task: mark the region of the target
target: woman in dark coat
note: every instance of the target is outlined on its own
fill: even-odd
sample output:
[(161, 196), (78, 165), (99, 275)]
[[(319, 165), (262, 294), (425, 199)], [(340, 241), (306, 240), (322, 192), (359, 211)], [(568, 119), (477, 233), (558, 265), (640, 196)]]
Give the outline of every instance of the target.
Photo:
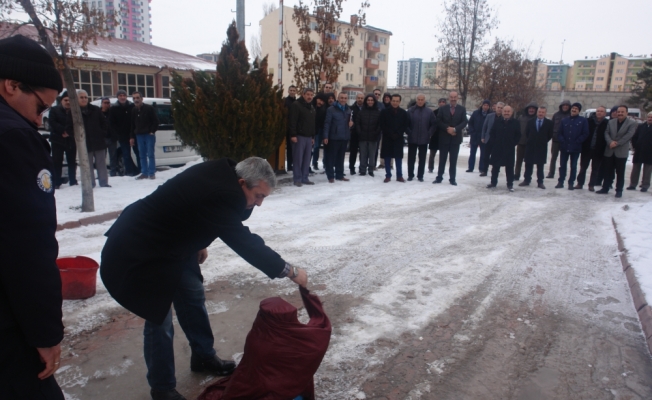
[(515, 147), (518, 143), (521, 136), (520, 123), (513, 118), (513, 111), (510, 106), (503, 107), (503, 116), (496, 119), (491, 131), (491, 136), (492, 140), (488, 143), (489, 159), (489, 163), (492, 167), (491, 183), (486, 188), (493, 188), (497, 186), (497, 181), (501, 166), (505, 166), (505, 170), (507, 178), (507, 186), (510, 191), (513, 191), (514, 172), (515, 160)]
[(641, 192), (646, 192), (650, 186), (650, 182), (652, 173), (652, 112), (648, 113), (646, 122), (639, 125), (631, 141), (632, 148), (634, 149), (633, 166), (630, 178), (630, 184), (627, 190), (635, 190), (639, 180), (641, 166), (643, 166), (643, 175), (641, 185)]
[(396, 159), (397, 182), (405, 182), (402, 176), (402, 164), (404, 141), (403, 134), (408, 132), (410, 128), (410, 121), (406, 110), (400, 108), (401, 95), (396, 94), (392, 97), (392, 101), (390, 107), (383, 110), (380, 115), (380, 126), (382, 133), (382, 140), (381, 157), (385, 162), (386, 178), (384, 182), (386, 183), (390, 181), (392, 176), (391, 171), (391, 164), (392, 158)]
[(354, 123), (355, 128), (358, 133), (360, 150), (360, 167), (359, 174), (362, 176), (368, 172), (370, 176), (374, 176), (373, 172), (375, 165), (376, 152), (380, 135), (380, 112), (377, 106), (377, 100), (373, 94), (370, 94), (365, 97), (362, 110), (356, 114)]

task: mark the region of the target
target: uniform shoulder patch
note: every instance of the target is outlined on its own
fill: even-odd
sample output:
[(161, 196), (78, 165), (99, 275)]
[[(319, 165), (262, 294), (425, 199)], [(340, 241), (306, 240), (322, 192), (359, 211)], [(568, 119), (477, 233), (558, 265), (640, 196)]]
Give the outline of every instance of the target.
[(40, 189), (47, 193), (52, 193), (54, 189), (52, 180), (52, 176), (49, 170), (43, 169), (38, 173), (37, 178), (37, 184)]

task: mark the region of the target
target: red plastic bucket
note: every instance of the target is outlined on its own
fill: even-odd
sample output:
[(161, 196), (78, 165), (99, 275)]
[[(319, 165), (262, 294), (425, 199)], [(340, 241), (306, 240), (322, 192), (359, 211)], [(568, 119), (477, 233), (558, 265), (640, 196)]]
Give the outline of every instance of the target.
[(62, 289), (63, 299), (70, 300), (91, 298), (96, 292), (96, 277), (99, 266), (96, 261), (90, 258), (81, 256), (76, 257), (66, 257), (57, 259), (57, 264), (59, 268), (62, 282)]

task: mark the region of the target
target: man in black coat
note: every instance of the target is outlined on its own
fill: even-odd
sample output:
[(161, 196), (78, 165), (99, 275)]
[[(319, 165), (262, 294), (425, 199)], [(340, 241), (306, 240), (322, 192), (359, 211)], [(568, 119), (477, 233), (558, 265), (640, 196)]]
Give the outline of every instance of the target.
[(2, 196), (0, 203), (0, 259), (0, 347), (0, 397), (4, 399), (21, 400), (45, 399), (50, 400), (64, 400), (63, 395), (53, 375), (59, 366), (61, 350), (60, 343), (63, 339), (61, 278), (57, 267), (58, 245), (55, 234), (57, 224), (53, 177), (54, 166), (50, 154), (50, 146), (37, 130), (42, 114), (55, 100), (62, 87), (61, 77), (50, 55), (37, 43), (20, 34), (0, 41), (0, 192)]
[(652, 173), (652, 111), (647, 114), (646, 122), (639, 125), (631, 141), (632, 147), (634, 149), (633, 166), (630, 178), (630, 184), (627, 190), (636, 190), (639, 179), (641, 167), (643, 167), (643, 174), (641, 184), (641, 192), (647, 192), (650, 186), (650, 182)]
[(457, 104), (458, 98), (458, 93), (454, 91), (449, 93), (449, 104), (442, 107), (438, 110), (437, 118), (439, 137), (439, 147), (440, 155), (439, 166), (437, 176), (433, 183), (442, 183), (447, 161), (450, 154), (449, 181), (451, 185), (457, 185), (456, 180), (456, 167), (460, 146), (463, 140), (463, 130), (466, 126), (468, 122), (465, 107)]
[(292, 153), (294, 158), (293, 163), (293, 175), (294, 185), (300, 187), (304, 184), (311, 185), (315, 183), (309, 180), (309, 176), (310, 164), (316, 131), (316, 111), (312, 104), (314, 92), (311, 88), (305, 88), (300, 99), (292, 103), (289, 121), (290, 140), (289, 145), (293, 148)]
[(496, 118), (490, 134), (491, 139), (488, 144), (489, 160), (489, 164), (492, 165), (491, 178), (491, 182), (486, 188), (495, 188), (497, 185), (497, 181), (501, 166), (505, 166), (505, 170), (507, 181), (507, 187), (510, 192), (513, 192), (514, 171), (515, 161), (515, 148), (521, 138), (520, 124), (517, 120), (513, 118), (513, 111), (511, 107), (506, 105), (503, 109), (503, 113), (502, 118)]
[(173, 303), (178, 320), (189, 341), (192, 352), (191, 371), (207, 371), (221, 375), (230, 374), (236, 365), (232, 362), (219, 360), (213, 347), (213, 335), (204, 304), (205, 300), (200, 266), (207, 257), (207, 247), (218, 238), (248, 262), (273, 279), (287, 277), (304, 287), (308, 281), (305, 271), (291, 266), (241, 223), (249, 218), (255, 206), (260, 206), (276, 185), (276, 178), (273, 170), (266, 160), (254, 156), (239, 163), (226, 159), (205, 162), (187, 169), (161, 186), (153, 193), (127, 207), (107, 233), (108, 238), (103, 250), (100, 271), (103, 282), (110, 294), (124, 307), (146, 320), (144, 331), (144, 354), (148, 372), (147, 376), (153, 399), (183, 399), (175, 390), (172, 313), (170, 308)]
[[(293, 171), (293, 157), (291, 139), (290, 135), (289, 124), (286, 135), (286, 152), (287, 172)], [(290, 112), (292, 104), (296, 101), (297, 90), (296, 86), (292, 85), (288, 89), (288, 96), (284, 100), (284, 104), (286, 109), (288, 113), (288, 122), (291, 116)]]
[(54, 166), (54, 177), (53, 175), (55, 189), (59, 189), (62, 183), (62, 170), (64, 154), (65, 153), (68, 171), (69, 185), (73, 186), (78, 184), (76, 177), (76, 144), (73, 132), (67, 132), (66, 127), (68, 116), (70, 113), (70, 103), (67, 92), (65, 90), (59, 98), (59, 104), (51, 109), (49, 113), (50, 136), (50, 140), (52, 147), (52, 155)]
[[(590, 143), (591, 169), (591, 173), (589, 179), (588, 189), (593, 192), (596, 185), (601, 185), (604, 178), (604, 173), (602, 163), (606, 146), (606, 142), (604, 134), (608, 124), (606, 117), (607, 109), (603, 106), (599, 106), (596, 110), (595, 114), (588, 119)], [(586, 172), (588, 165), (582, 165), (577, 180), (578, 184), (576, 188), (581, 189), (586, 179)]]
[[(355, 125), (351, 127), (350, 132), (351, 137), (349, 143), (349, 167), (351, 175), (356, 175), (355, 166), (360, 148), (359, 140), (359, 136)], [(356, 96), (356, 101), (351, 107), (352, 116), (351, 117), (354, 122), (357, 114), (363, 109), (365, 96), (362, 92), (358, 92)]]
[(534, 165), (537, 165), (537, 181), (539, 189), (546, 189), (543, 183), (544, 179), (544, 166), (547, 160), (547, 156), (548, 142), (552, 139), (553, 133), (553, 125), (552, 121), (546, 118), (546, 107), (540, 106), (537, 111), (536, 117), (529, 120), (526, 127), (526, 146), (524, 154), (525, 164), (524, 181), (518, 186), (528, 186), (531, 181)]
[[(438, 123), (435, 128), (435, 131), (432, 136), (430, 140), (428, 148), (430, 150), (428, 162), (428, 167), (429, 173), (434, 173), (434, 163), (435, 157), (439, 148), (439, 134)], [(438, 114), (438, 113), (441, 108), (446, 105), (446, 99), (441, 97), (438, 101), (438, 108), (434, 112), (436, 119)]]
[(134, 107), (131, 114), (132, 120), (132, 127), (130, 143), (131, 147), (137, 144), (140, 163), (140, 170), (141, 174), (136, 178), (137, 180), (148, 179), (155, 179), (156, 164), (155, 163), (155, 150), (156, 136), (155, 134), (158, 129), (159, 123), (156, 111), (153, 106), (144, 103), (141, 92), (135, 92), (131, 95), (134, 101)]
[(397, 182), (406, 182), (402, 175), (402, 163), (404, 143), (403, 134), (409, 132), (410, 128), (410, 120), (406, 110), (400, 108), (401, 96), (395, 93), (391, 98), (390, 107), (383, 109), (380, 115), (380, 128), (382, 132), (382, 148), (380, 154), (383, 159), (386, 173), (385, 183), (390, 182), (392, 177), (391, 168), (392, 159), (396, 160)]
[(480, 172), (486, 171), (484, 152), (485, 152), (485, 145), (482, 141), (482, 129), (485, 121), (490, 109), (491, 104), (489, 100), (484, 100), (480, 108), (474, 111), (469, 119), (467, 131), (470, 138), (470, 148), (471, 150), (468, 162), (468, 170), (465, 172), (473, 172), (474, 170), (476, 159), (476, 154), (478, 147), (480, 147), (479, 168)]
[[(109, 111), (109, 127), (111, 135), (116, 137), (120, 145), (125, 171), (125, 175), (130, 176), (137, 176), (140, 170), (140, 159), (136, 141), (133, 146), (130, 143), (132, 127), (132, 111), (134, 104), (127, 100), (127, 92), (120, 89), (117, 93), (117, 101), (111, 107)], [(131, 156), (132, 148), (136, 156), (137, 164), (134, 164)]]

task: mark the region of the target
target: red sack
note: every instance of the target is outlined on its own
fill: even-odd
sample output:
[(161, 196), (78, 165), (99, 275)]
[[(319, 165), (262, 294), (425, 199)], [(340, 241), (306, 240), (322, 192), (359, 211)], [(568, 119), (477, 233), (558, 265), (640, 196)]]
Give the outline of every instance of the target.
[(261, 301), (259, 311), (245, 342), (243, 358), (231, 376), (222, 379), (208, 386), (197, 400), (231, 400), (240, 399), (291, 400), (300, 395), (306, 400), (315, 400), (313, 378), (328, 348), (331, 332), (331, 324), (317, 296), (311, 295), (307, 289), (300, 287), (300, 292), (310, 320), (306, 326), (297, 320), (297, 309), (286, 301), (278, 297), (270, 298)]

